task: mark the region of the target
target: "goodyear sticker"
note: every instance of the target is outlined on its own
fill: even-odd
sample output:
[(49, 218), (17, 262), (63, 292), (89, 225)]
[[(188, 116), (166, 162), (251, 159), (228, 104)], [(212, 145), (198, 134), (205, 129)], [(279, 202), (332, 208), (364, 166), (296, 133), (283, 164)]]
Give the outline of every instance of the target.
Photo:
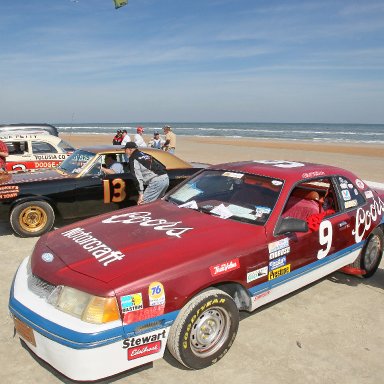
[(139, 310), (143, 308), (142, 294), (140, 293), (136, 293), (134, 294), (123, 296), (121, 298), (121, 305), (122, 311), (123, 313), (135, 311)]
[(268, 275), (268, 280), (272, 280), (279, 277), (284, 275), (290, 273), (290, 264), (283, 266), (274, 270), (270, 271)]
[(149, 305), (152, 306), (156, 306), (165, 304), (165, 291), (163, 286), (162, 283), (158, 282), (152, 282), (149, 286), (148, 291), (149, 301)]

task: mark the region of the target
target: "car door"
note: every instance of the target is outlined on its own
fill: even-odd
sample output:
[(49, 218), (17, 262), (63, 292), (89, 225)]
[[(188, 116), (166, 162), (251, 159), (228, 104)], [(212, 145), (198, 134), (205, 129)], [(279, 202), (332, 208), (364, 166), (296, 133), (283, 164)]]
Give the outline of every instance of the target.
[[(343, 264), (343, 260), (348, 254), (352, 250), (353, 240), (350, 233), (353, 226), (354, 218), (350, 211), (346, 210), (342, 200), (340, 198), (340, 187), (337, 182), (338, 178), (324, 178), (310, 181), (321, 195), (319, 214), (312, 214), (307, 219), (308, 222), (313, 224), (311, 229), (304, 233), (297, 232), (291, 233), (276, 239), (276, 242), (270, 246), (270, 268), (269, 266), (271, 287), (275, 286), (274, 279), (281, 276), (282, 271), (285, 273), (293, 273), (294, 276), (303, 276), (307, 273), (312, 273), (321, 275), (325, 275), (327, 270), (331, 272), (337, 268), (332, 265)], [(306, 183), (306, 187), (312, 184)]]

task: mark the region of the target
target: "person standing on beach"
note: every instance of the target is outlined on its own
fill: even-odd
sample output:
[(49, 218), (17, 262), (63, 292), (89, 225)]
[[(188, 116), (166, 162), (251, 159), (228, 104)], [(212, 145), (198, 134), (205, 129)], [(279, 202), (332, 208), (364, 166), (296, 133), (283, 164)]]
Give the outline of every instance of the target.
[(174, 152), (175, 154), (176, 142), (176, 136), (174, 132), (172, 132), (172, 130), (171, 126), (167, 125), (166, 124), (163, 128), (163, 130), (165, 134), (165, 142), (162, 148), (165, 151), (167, 151), (173, 154)]
[(124, 146), (125, 146), (126, 143), (131, 141), (131, 139), (129, 135), (127, 134), (127, 130), (123, 130), (122, 133), (122, 138), (121, 145)]
[(160, 149), (161, 149), (165, 141), (161, 138), (159, 132), (155, 132), (154, 135), (153, 139), (149, 142), (149, 146), (153, 148)]
[(144, 128), (140, 126), (138, 127), (137, 128), (137, 132), (134, 136), (134, 141), (138, 147), (147, 147), (147, 144), (146, 144), (144, 139), (142, 135), (144, 131)]
[(116, 134), (113, 139), (112, 144), (115, 145), (121, 145), (122, 138), (122, 134), (121, 130), (117, 130)]
[(7, 145), (2, 141), (0, 139), (0, 172), (6, 172), (6, 157), (8, 157), (9, 153)]
[[(169, 186), (169, 178), (165, 166), (151, 156), (140, 151), (134, 142), (128, 142), (125, 146), (125, 152), (128, 157), (129, 155), (129, 163), (130, 171), (134, 178), (135, 185), (139, 195), (137, 203), (139, 205), (151, 202), (164, 195)], [(145, 190), (144, 189), (145, 184), (147, 186)]]

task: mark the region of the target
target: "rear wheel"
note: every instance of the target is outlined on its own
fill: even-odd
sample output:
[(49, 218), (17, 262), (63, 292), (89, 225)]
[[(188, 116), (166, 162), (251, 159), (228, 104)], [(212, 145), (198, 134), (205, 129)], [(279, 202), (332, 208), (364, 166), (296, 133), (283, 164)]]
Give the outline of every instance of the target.
[(378, 227), (372, 231), (363, 249), (361, 257), (361, 268), (367, 272), (363, 276), (364, 278), (368, 278), (372, 276), (377, 270), (381, 260), (383, 252), (384, 236), (382, 231)]
[(11, 210), (10, 221), (13, 231), (23, 237), (30, 237), (39, 236), (51, 229), (54, 223), (55, 215), (51, 205), (44, 201), (28, 201), (30, 202), (25, 202), (18, 205)]
[(239, 313), (236, 305), (231, 296), (218, 289), (209, 289), (195, 297), (183, 307), (171, 328), (168, 340), (168, 348), (172, 355), (182, 364), (191, 369), (201, 369), (209, 366), (215, 363), (225, 355), (231, 346), (236, 336), (239, 323)]

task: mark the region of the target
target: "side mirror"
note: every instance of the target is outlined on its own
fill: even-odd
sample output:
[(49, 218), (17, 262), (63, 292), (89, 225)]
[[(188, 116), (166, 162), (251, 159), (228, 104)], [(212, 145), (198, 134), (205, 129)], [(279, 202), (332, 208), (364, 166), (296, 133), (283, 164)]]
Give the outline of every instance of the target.
[(306, 221), (294, 218), (286, 217), (288, 218), (282, 218), (279, 222), (276, 229), (275, 234), (275, 235), (279, 235), (284, 234), (291, 232), (304, 232), (304, 233), (308, 231), (308, 225)]

